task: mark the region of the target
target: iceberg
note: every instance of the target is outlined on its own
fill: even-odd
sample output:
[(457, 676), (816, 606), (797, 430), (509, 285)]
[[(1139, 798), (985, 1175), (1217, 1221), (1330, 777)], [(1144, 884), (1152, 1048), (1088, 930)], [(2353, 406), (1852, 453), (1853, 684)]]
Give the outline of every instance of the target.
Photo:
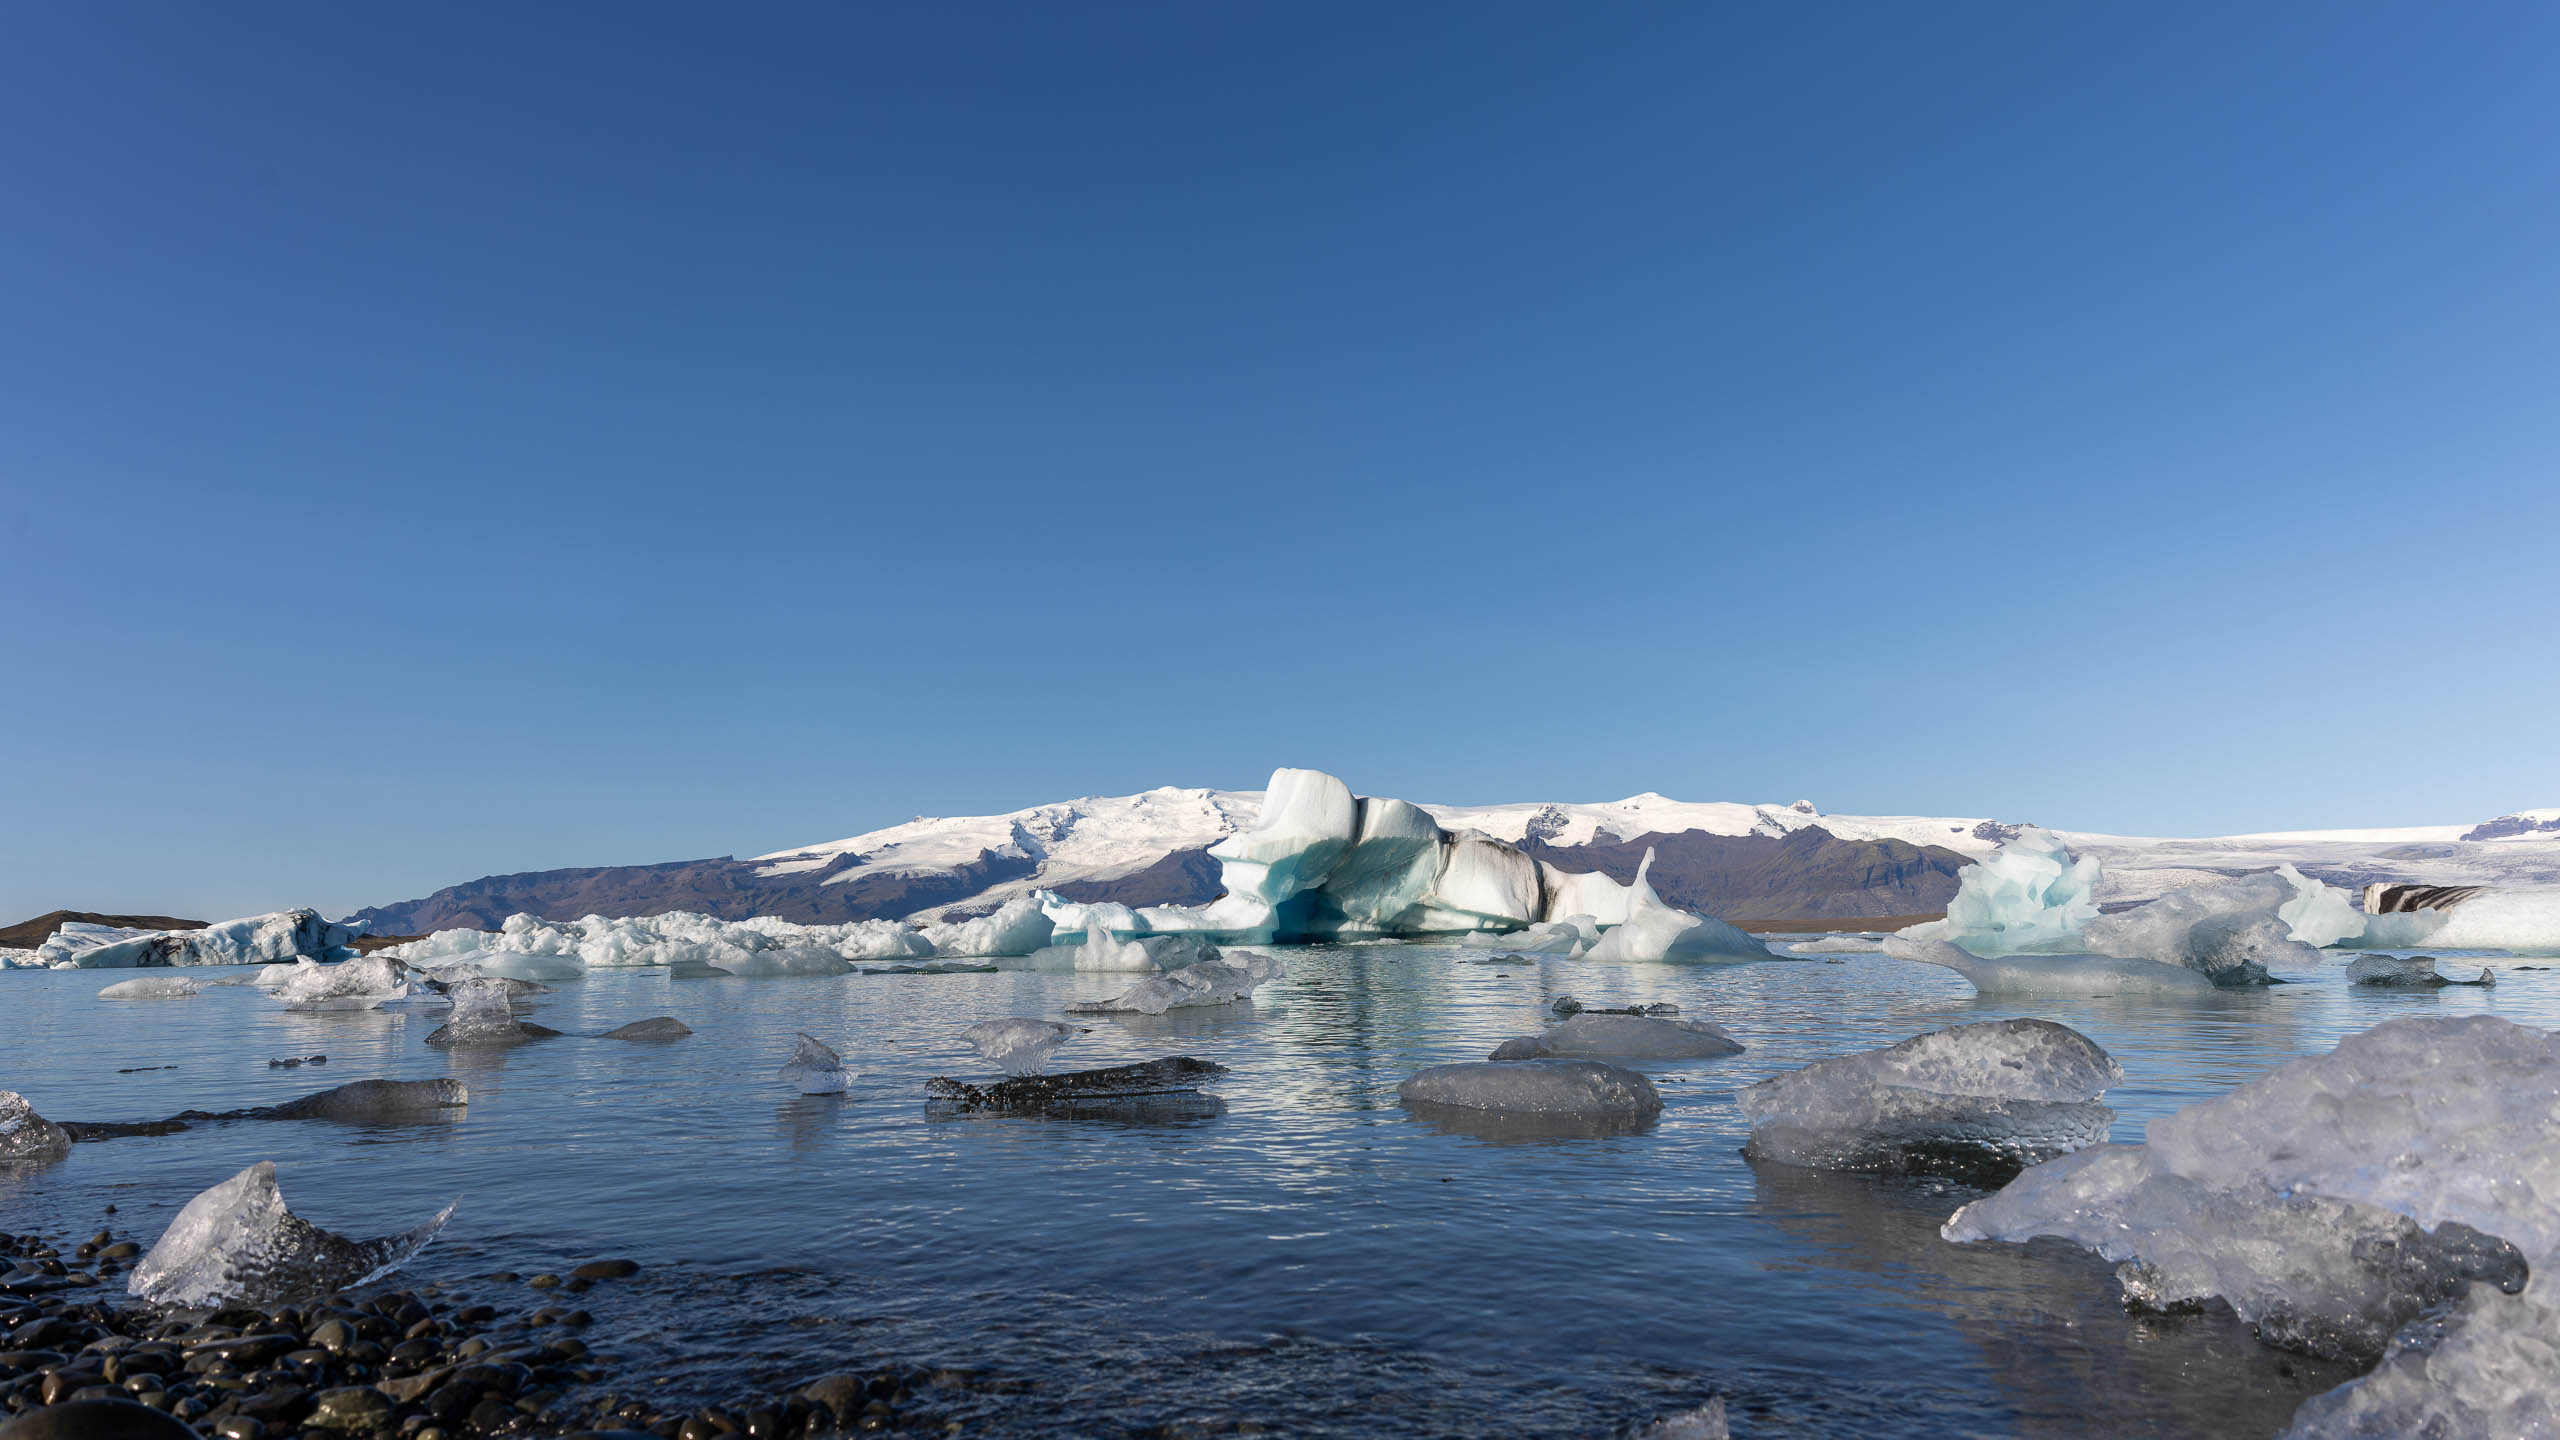
[(1517, 932), (1475, 932), (1462, 937), (1459, 943), (1462, 947), (1497, 949), (1507, 953), (1568, 955), (1598, 939), (1601, 933), (1595, 918), (1587, 914), (1569, 916), (1561, 920), (1539, 922)]
[(391, 1271), (422, 1249), (452, 1215), (452, 1205), (408, 1233), (355, 1242), (322, 1230), (288, 1211), (276, 1183), (273, 1163), (262, 1161), (191, 1199), (138, 1264), (129, 1280), (130, 1293), (148, 1303), (199, 1308), (222, 1305), (272, 1306), (357, 1285)]
[(1276, 916), (1282, 904), (1318, 887), (1360, 834), (1360, 805), (1343, 781), (1323, 772), (1285, 767), (1275, 770), (1267, 784), (1262, 812), (1254, 830), (1233, 835), (1208, 848), (1208, 854), (1220, 862), (1222, 881), (1229, 897), (1254, 901), (1263, 913)]
[(107, 985), (97, 993), (100, 999), (137, 999), (186, 997), (201, 993), (201, 984), (192, 977), (171, 975), (140, 977)]
[(1906, 931), (1883, 941), (1883, 953), (1894, 959), (1938, 965), (1958, 972), (1983, 995), (2064, 997), (2068, 996), (2154, 994), (2204, 995), (2218, 993), (2214, 981), (2196, 971), (2143, 958), (2124, 959), (2091, 955), (2016, 955), (1982, 958), (1946, 941), (1909, 938)]
[(1011, 1076), (1035, 1075), (1044, 1070), (1051, 1053), (1077, 1034), (1087, 1033), (1080, 1028), (1059, 1022), (1010, 1017), (977, 1022), (963, 1030), (961, 1038)]
[(23, 1164), (46, 1163), (62, 1159), (68, 1154), (71, 1142), (67, 1132), (38, 1115), (28, 1101), (17, 1092), (0, 1090), (0, 1164)]
[(1630, 888), (1626, 921), (1604, 933), (1578, 957), (1594, 964), (1657, 961), (1694, 962), (1725, 962), (1774, 958), (1768, 947), (1723, 920), (1689, 914), (1664, 904), (1649, 885), (1649, 872), (1654, 860), (1654, 850), (1648, 847)]
[(1012, 899), (990, 914), (965, 921), (930, 926), (917, 938), (926, 948), (899, 956), (881, 954), (848, 958), (874, 959), (942, 957), (1024, 957), (1052, 943), (1054, 926), (1037, 895)]
[[(2139, 958), (2192, 969), (2225, 988), (2268, 984), (2270, 966), (2309, 968), (2320, 962), (2318, 949), (2292, 938), (2292, 926), (2280, 912), (2300, 899), (2296, 888), (2272, 872), (2223, 885), (2176, 889), (2133, 909), (2091, 919), (2082, 928), (2083, 946), (2094, 953), (2128, 959)], [(2322, 934), (2329, 919), (2312, 916)]]
[(2358, 956), (2347, 965), (2345, 974), (2348, 984), (2358, 986), (2408, 988), (2437, 988), (2454, 985), (2493, 987), (2496, 983), (2495, 972), (2483, 966), (2475, 978), (2460, 980), (2441, 974), (2433, 957), (2368, 954)]
[(369, 957), (326, 965), (295, 966), (273, 993), (291, 1009), (307, 1011), (364, 1009), (407, 996), (407, 964), (384, 953)]
[(1544, 917), (1544, 887), (1537, 862), (1518, 848), (1472, 829), (1452, 835), (1441, 853), (1439, 872), (1428, 893), (1403, 917), (1397, 933), (1418, 934), (1521, 928)]
[(1539, 1035), (1506, 1041), (1487, 1057), (1495, 1061), (1547, 1058), (1602, 1058), (1628, 1060), (1716, 1058), (1742, 1053), (1744, 1047), (1719, 1027), (1708, 1023), (1623, 1014), (1577, 1013)]
[(2415, 887), (2377, 884), (2366, 887), (2371, 925), (2357, 943), (2374, 948), (2402, 948), (2419, 944), (2448, 949), (2498, 950), (2531, 955), (2560, 955), (2560, 888)]
[(2014, 1174), (2021, 1168), (2104, 1141), (2115, 1113), (2096, 1098), (2123, 1079), (2122, 1069), (2101, 1047), (2070, 1028), (2044, 1020), (2011, 1019), (1933, 1031), (1879, 1050), (1825, 1059), (1738, 1091), (1735, 1099), (1752, 1128), (1746, 1156), (1814, 1168), (1948, 1173), (1968, 1178)]
[[(123, 937), (87, 944), (101, 927), (65, 928), (38, 948), (55, 968), (127, 968), (173, 966), (231, 966), (295, 960), (340, 960), (350, 957), (357, 929), (322, 920), (316, 911), (302, 908), (237, 919), (195, 930), (125, 932)], [(72, 948), (55, 950), (58, 941)]]
[(1303, 902), (1290, 907), (1286, 929), (1293, 934), (1356, 936), (1395, 934), (1441, 878), (1443, 834), (1435, 819), (1418, 807), (1398, 799), (1357, 798), (1357, 825), (1352, 843), (1328, 867), (1321, 886), (1305, 892)]
[[(2393, 1334), (2485, 1282), (2512, 1293), (2560, 1256), (2560, 1107), (2560, 1038), (2491, 1016), (2400, 1018), (2348, 1038), (2329, 1054), (2292, 1061), (2223, 1095), (2151, 1122), (2142, 1145), (2104, 1146), (2028, 1170), (2004, 1189), (1957, 1211), (1942, 1232), (1956, 1243), (2061, 1236), (2121, 1263), (2117, 1273), (2130, 1301), (2159, 1307), (2221, 1296), (2269, 1342), (2317, 1354), (2372, 1358)], [(2553, 1306), (2539, 1284), (2524, 1293), (2540, 1309)]]
[(2272, 873), (2293, 891), (2291, 896), (2278, 907), (2278, 916), (2286, 923), (2290, 939), (2319, 949), (2351, 941), (2364, 934), (2370, 918), (2357, 909), (2346, 893), (2304, 875), (2291, 863), (2280, 864)]
[(494, 977), (462, 981), (448, 991), (453, 1009), (445, 1024), (429, 1034), (425, 1043), (437, 1047), (510, 1045), (559, 1035), (557, 1030), (519, 1020), (512, 1010), (512, 995), (505, 980)]
[[(1072, 949), (1074, 969), (1081, 972), (1120, 973), (1150, 973), (1214, 960), (1218, 952), (1195, 934), (1144, 935), (1125, 940), (1114, 937), (1110, 922), (1114, 917), (1093, 914), (1086, 922), (1083, 944)], [(1125, 907), (1110, 906), (1122, 915), (1129, 915)], [(1097, 911), (1107, 907), (1088, 907)]]
[(693, 912), (676, 911), (641, 917), (587, 916), (575, 921), (554, 921), (523, 913), (510, 915), (497, 932), (450, 928), (378, 953), (406, 961), (475, 964), (491, 973), (508, 972), (527, 979), (571, 979), (588, 969), (709, 965), (732, 974), (842, 974), (855, 962), (928, 958), (935, 953), (933, 944), (913, 927), (890, 919), (807, 926), (765, 915), (732, 921)]
[(1646, 1119), (1658, 1116), (1662, 1107), (1659, 1092), (1644, 1075), (1598, 1061), (1575, 1059), (1533, 1059), (1529, 1060), (1468, 1062), (1435, 1066), (1417, 1072), (1398, 1087), (1399, 1099), (1409, 1108), (1439, 1107), (1539, 1116)]
[(1989, 957), (2026, 953), (2080, 950), (2080, 929), (2100, 914), (2094, 891), (2102, 873), (2096, 857), (2073, 857), (2058, 838), (2045, 830), (2025, 828), (1991, 855), (1964, 868), (1958, 875), (1958, 890), (1944, 919), (1908, 927), (1898, 933), (1910, 939), (1951, 942), (1974, 954)]
[(1192, 964), (1134, 984), (1112, 999), (1067, 1005), (1066, 1014), (1162, 1013), (1172, 1009), (1224, 1004), (1250, 998), (1255, 989), (1284, 972), (1278, 958), (1256, 952), (1238, 952), (1235, 960), (1215, 959)]
[(836, 1051), (813, 1036), (801, 1032), (790, 1056), (778, 1071), (779, 1076), (805, 1095), (839, 1094), (846, 1090), (852, 1077)]

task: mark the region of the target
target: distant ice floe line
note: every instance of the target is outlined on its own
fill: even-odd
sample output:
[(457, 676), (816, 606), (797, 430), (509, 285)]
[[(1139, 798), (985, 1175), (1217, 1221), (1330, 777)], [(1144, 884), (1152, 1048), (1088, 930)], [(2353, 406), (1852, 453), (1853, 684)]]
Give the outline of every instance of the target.
[(1957, 1210), (1942, 1232), (1958, 1244), (2056, 1235), (2114, 1259), (2129, 1303), (2156, 1308), (2221, 1297), (2269, 1343), (2307, 1353), (2382, 1362), (2369, 1376), (2304, 1404), (2288, 1434), (2298, 1440), (2424, 1435), (2436, 1440), (2501, 1440), (2560, 1428), (2560, 1294), (2542, 1274), (2560, 1262), (2560, 1037), (2490, 1016), (2395, 1019), (2148, 1125), (2143, 1145), (2102, 1145), (2028, 1169), (2001, 1191)]
[(235, 966), (281, 962), (342, 960), (352, 957), (357, 928), (323, 920), (315, 909), (299, 908), (231, 920), (194, 930), (156, 930), (121, 928), (82, 922), (67, 922), (32, 952), (9, 952), (32, 958), (8, 961), (12, 968), (98, 969), (217, 966)]

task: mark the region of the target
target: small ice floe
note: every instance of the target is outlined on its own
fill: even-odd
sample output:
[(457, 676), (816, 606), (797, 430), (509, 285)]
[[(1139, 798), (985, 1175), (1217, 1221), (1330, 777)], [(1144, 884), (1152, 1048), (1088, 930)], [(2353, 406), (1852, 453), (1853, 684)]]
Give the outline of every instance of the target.
[(1560, 1017), (1569, 1017), (1581, 1014), (1606, 1015), (1638, 1015), (1660, 1018), (1675, 1017), (1680, 1014), (1678, 1006), (1665, 1001), (1639, 1006), (1617, 1007), (1592, 1007), (1569, 993), (1559, 995), (1551, 1005), (1551, 1012)]
[(897, 964), (865, 968), (862, 973), (866, 975), (942, 975), (999, 973), (1000, 967), (993, 964), (982, 964), (963, 961), (929, 961), (915, 964)]
[(445, 1024), (429, 1034), (425, 1043), (439, 1048), (505, 1046), (559, 1035), (559, 1030), (519, 1020), (513, 1011), (507, 980), (496, 978), (481, 978), (454, 985), (448, 993), (453, 1009)]
[(1882, 937), (1869, 935), (1831, 935), (1809, 940), (1790, 941), (1785, 944), (1789, 951), (1801, 955), (1822, 955), (1876, 953), (1882, 948)]
[(1741, 1053), (1744, 1047), (1716, 1025), (1624, 1013), (1586, 1012), (1561, 1021), (1540, 1035), (1507, 1040), (1487, 1057), (1495, 1062), (1543, 1058), (1602, 1058), (1632, 1060), (1715, 1058)]
[(693, 1034), (692, 1029), (673, 1017), (653, 1017), (631, 1023), (603, 1033), (595, 1038), (628, 1041), (661, 1041), (682, 1038)]
[(1075, 1035), (1087, 1033), (1084, 1029), (1059, 1022), (1013, 1017), (978, 1022), (963, 1030), (961, 1037), (981, 1055), (1015, 1077), (1043, 1072), (1050, 1054)]
[(1627, 920), (1605, 932), (1578, 955), (1591, 963), (1663, 961), (1686, 962), (1729, 962), (1775, 958), (1767, 946), (1723, 920), (1691, 914), (1663, 903), (1648, 882), (1654, 854), (1649, 846), (1629, 891)]
[(1598, 1061), (1573, 1059), (1534, 1059), (1447, 1064), (1422, 1069), (1399, 1086), (1399, 1098), (1409, 1107), (1441, 1107), (1530, 1115), (1650, 1119), (1661, 1112), (1660, 1094), (1646, 1076)]
[(289, 1009), (306, 1012), (368, 1009), (408, 995), (407, 966), (402, 961), (380, 954), (335, 964), (296, 965), (273, 992)]
[(1984, 995), (2080, 996), (2099, 995), (2211, 995), (2219, 989), (2210, 978), (2192, 969), (2142, 958), (2121, 958), (2093, 955), (2014, 955), (1984, 958), (1944, 941), (1895, 936), (1884, 941), (1883, 952), (1891, 958), (1940, 966), (1956, 971)]
[(1248, 999), (1259, 986), (1283, 974), (1283, 965), (1277, 958), (1257, 952), (1239, 952), (1235, 960), (1214, 959), (1193, 964), (1135, 984), (1114, 998), (1068, 1005), (1067, 1014), (1147, 1013), (1161, 1015), (1174, 1008), (1218, 1005)]
[(71, 1138), (65, 1131), (37, 1114), (27, 1100), (17, 1092), (0, 1090), (0, 1164), (37, 1164), (60, 1160), (70, 1152)]
[[(2295, 1435), (2516, 1436), (2560, 1420), (2560, 1393), (2549, 1386), (2560, 1333), (2544, 1284), (2560, 1262), (2560, 1119), (2560, 1037), (2491, 1016), (2399, 1018), (2345, 1039), (2329, 1054), (2294, 1060), (2225, 1094), (2149, 1122), (2145, 1144), (2102, 1146), (2028, 1169), (2001, 1191), (1959, 1209), (1942, 1230), (1955, 1243), (2061, 1236), (2111, 1259), (2129, 1302), (2158, 1308), (2220, 1297), (2265, 1340), (2286, 1348), (2369, 1362), (2394, 1348), (2394, 1335), (2468, 1293), (2472, 1301), (2368, 1378), (2377, 1388), (2363, 1401), (2335, 1393), (2307, 1405)], [(2359, 1413), (2406, 1419), (2362, 1429), (2346, 1423)], [(2526, 1286), (2521, 1310), (2493, 1294)]]
[(1569, 916), (1559, 920), (1534, 923), (1523, 930), (1504, 933), (1485, 932), (1466, 935), (1457, 943), (1466, 948), (1493, 948), (1517, 955), (1568, 955), (1579, 947), (1597, 940), (1601, 932), (1595, 919), (1589, 916)]
[(151, 975), (107, 985), (98, 992), (99, 999), (148, 999), (189, 997), (201, 993), (201, 983), (193, 977), (181, 975)]
[(2096, 1099), (2123, 1078), (2122, 1069), (2101, 1047), (2070, 1028), (2043, 1020), (2011, 1019), (1930, 1032), (1879, 1050), (1825, 1059), (1736, 1092), (1737, 1104), (1753, 1128), (1744, 1152), (1753, 1158), (1818, 1168), (1932, 1172), (2002, 1179), (2029, 1165), (2104, 1141), (2115, 1113)]
[(723, 960), (721, 967), (736, 976), (827, 976), (853, 973), (855, 965), (833, 951), (815, 946), (786, 946), (746, 953)]
[(2491, 987), (2497, 983), (2494, 970), (2482, 966), (2474, 979), (2457, 979), (2439, 972), (2436, 959), (2429, 956), (2400, 956), (2384, 954), (2363, 954), (2350, 961), (2345, 971), (2348, 984), (2359, 986), (2430, 989), (2453, 985)]
[[(1224, 1065), (1185, 1056), (1171, 1056), (1137, 1064), (1058, 1074), (1025, 1076), (980, 1086), (936, 1076), (927, 1082), (928, 1099), (942, 1112), (988, 1111), (1029, 1114), (1092, 1111), (1182, 1115), (1216, 1112), (1220, 1107), (1198, 1092), (1202, 1081), (1228, 1072)], [(1193, 1103), (1167, 1105), (1165, 1101)]]
[(1693, 1409), (1664, 1416), (1632, 1431), (1631, 1440), (1730, 1440), (1725, 1404), (1720, 1395)]
[(288, 1211), (275, 1181), (273, 1163), (262, 1161), (191, 1199), (136, 1267), (127, 1287), (138, 1299), (157, 1304), (193, 1307), (225, 1305), (272, 1306), (357, 1285), (389, 1272), (419, 1251), (440, 1230), (454, 1209), (450, 1205), (424, 1224), (397, 1236), (355, 1241), (322, 1230)]
[(794, 1050), (778, 1071), (780, 1077), (804, 1095), (838, 1094), (846, 1091), (852, 1076), (835, 1050), (812, 1035), (797, 1034)]

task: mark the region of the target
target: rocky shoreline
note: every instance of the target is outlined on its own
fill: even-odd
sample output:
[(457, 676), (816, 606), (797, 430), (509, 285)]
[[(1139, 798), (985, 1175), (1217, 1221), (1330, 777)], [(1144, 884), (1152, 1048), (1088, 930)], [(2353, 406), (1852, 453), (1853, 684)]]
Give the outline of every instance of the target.
[[(508, 1436), (713, 1440), (713, 1436), (816, 1437), (896, 1431), (962, 1432), (936, 1399), (986, 1385), (975, 1373), (902, 1365), (826, 1374), (775, 1392), (743, 1394), (724, 1404), (674, 1410), (638, 1395), (654, 1384), (589, 1344), (594, 1318), (574, 1297), (640, 1271), (630, 1259), (597, 1260), (558, 1274), (494, 1273), (474, 1283), (367, 1289), (269, 1309), (164, 1310), (129, 1300), (120, 1282), (143, 1246), (106, 1228), (77, 1242), (0, 1235), (0, 1440), (264, 1440), (292, 1436), (348, 1440), (440, 1440)], [(508, 1292), (498, 1302), (483, 1298), (483, 1286)]]

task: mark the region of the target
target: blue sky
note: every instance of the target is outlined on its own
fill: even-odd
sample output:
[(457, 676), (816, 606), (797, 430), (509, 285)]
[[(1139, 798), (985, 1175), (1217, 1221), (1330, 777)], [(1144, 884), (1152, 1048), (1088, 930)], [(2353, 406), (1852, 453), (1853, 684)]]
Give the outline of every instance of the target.
[(1250, 787), (1278, 763), (1331, 768), (1364, 791), (1451, 802), (1665, 793), (2159, 833), (2468, 820), (2560, 800), (2560, 403), (2560, 11), (2538, 6), (649, 6), (103, 5), (16, 7), (0, 40), (0, 527), (14, 560), (0, 605), (0, 920), (59, 906), (214, 914), (388, 902), (486, 872), (758, 852), (896, 822), (1173, 783)]

